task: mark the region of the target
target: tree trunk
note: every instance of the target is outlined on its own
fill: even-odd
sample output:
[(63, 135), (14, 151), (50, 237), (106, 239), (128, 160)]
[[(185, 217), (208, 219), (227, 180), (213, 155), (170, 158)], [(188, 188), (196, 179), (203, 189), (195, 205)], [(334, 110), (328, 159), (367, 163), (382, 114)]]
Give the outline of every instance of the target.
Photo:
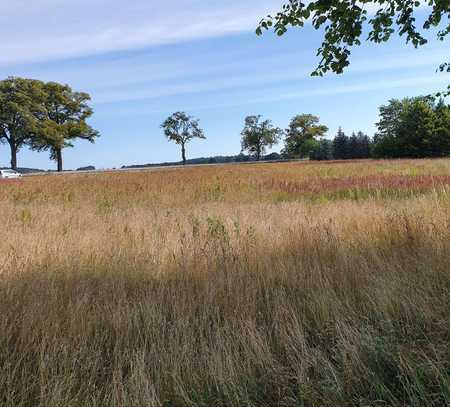
[(14, 144), (10, 143), (11, 159), (11, 169), (16, 170), (17, 170), (17, 148)]
[(63, 171), (63, 164), (62, 153), (62, 149), (58, 148), (60, 149), (56, 149), (57, 168), (58, 173)]
[(181, 144), (182, 154), (182, 160), (184, 166), (186, 163), (186, 157), (185, 144)]

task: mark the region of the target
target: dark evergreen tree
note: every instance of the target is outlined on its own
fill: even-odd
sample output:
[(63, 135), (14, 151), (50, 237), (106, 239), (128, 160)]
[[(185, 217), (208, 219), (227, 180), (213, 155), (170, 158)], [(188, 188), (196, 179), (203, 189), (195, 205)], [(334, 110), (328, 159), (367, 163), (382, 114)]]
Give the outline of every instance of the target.
[(359, 146), (358, 139), (354, 131), (352, 134), (349, 138), (348, 141), (348, 147), (347, 156), (344, 158), (350, 159), (359, 158)]
[(370, 158), (371, 154), (370, 152), (371, 146), (371, 141), (369, 137), (361, 131), (360, 130), (357, 134), (358, 146), (358, 151), (357, 158), (365, 159), (366, 158)]
[(340, 126), (339, 129), (333, 141), (333, 154), (334, 158), (340, 160), (349, 158), (349, 140), (348, 135), (347, 137)]

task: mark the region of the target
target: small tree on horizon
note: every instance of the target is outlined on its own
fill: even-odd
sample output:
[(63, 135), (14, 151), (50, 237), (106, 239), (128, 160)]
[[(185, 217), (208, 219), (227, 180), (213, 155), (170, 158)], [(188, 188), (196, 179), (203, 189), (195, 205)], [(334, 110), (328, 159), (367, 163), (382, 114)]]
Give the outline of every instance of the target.
[(181, 152), (183, 165), (186, 165), (186, 144), (194, 138), (207, 139), (199, 125), (199, 120), (187, 115), (185, 112), (176, 112), (167, 118), (161, 126), (163, 129), (165, 135), (169, 141), (173, 141), (181, 146)]
[(280, 128), (273, 127), (272, 122), (268, 120), (261, 121), (261, 115), (254, 115), (245, 117), (245, 126), (241, 133), (241, 151), (247, 151), (256, 158), (256, 161), (259, 161), (266, 151), (266, 148), (270, 148), (274, 145), (277, 144), (283, 132)]

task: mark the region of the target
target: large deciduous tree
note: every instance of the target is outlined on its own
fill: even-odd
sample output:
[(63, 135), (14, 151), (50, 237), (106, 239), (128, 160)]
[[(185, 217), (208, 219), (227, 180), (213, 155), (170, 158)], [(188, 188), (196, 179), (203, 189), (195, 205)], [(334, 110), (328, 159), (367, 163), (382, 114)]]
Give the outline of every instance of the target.
[(270, 148), (274, 145), (277, 144), (282, 134), (282, 130), (273, 126), (271, 120), (265, 120), (261, 121), (261, 115), (254, 115), (245, 117), (245, 126), (241, 133), (241, 145), (242, 151), (247, 151), (259, 161), (264, 154), (265, 154), (266, 148)]
[(93, 143), (100, 134), (87, 123), (87, 119), (92, 115), (93, 111), (89, 106), (90, 96), (86, 93), (73, 91), (70, 86), (53, 82), (49, 82), (44, 85), (45, 96), (43, 104), (45, 108), (45, 114), (39, 134), (32, 141), (32, 147), (39, 151), (46, 150), (50, 150), (50, 158), (57, 162), (57, 169), (59, 172), (63, 170), (63, 149), (67, 147), (73, 147), (73, 141), (76, 139), (83, 139)]
[[(404, 37), (407, 43), (411, 43), (416, 48), (427, 43), (426, 32), (433, 28), (438, 39), (444, 41), (450, 31), (449, 19), (450, 15), (450, 0), (427, 0), (428, 14), (423, 23), (418, 27), (418, 10), (424, 6), (423, 1), (410, 0), (316, 0), (305, 2), (298, 0), (290, 0), (285, 3), (280, 12), (273, 16), (269, 16), (261, 21), (256, 31), (259, 36), (264, 30), (273, 29), (280, 37), (291, 27), (299, 28), (304, 26), (306, 21), (310, 19), (314, 29), (323, 31), (323, 41), (317, 52), (320, 62), (312, 74), (321, 76), (329, 71), (340, 73), (348, 66), (352, 47), (359, 45), (364, 38), (369, 42), (379, 43), (388, 41), (397, 30), (399, 36)], [(439, 69), (450, 73), (450, 62), (444, 60)], [(450, 93), (450, 86), (447, 93)]]
[(11, 168), (17, 170), (17, 154), (20, 149), (31, 140), (34, 134), (36, 134), (41, 123), (40, 118), (43, 118), (44, 110), (42, 103), (44, 93), (43, 88), (43, 84), (41, 81), (11, 77), (4, 80), (0, 81), (0, 142), (7, 143), (10, 148), (10, 160)]
[(437, 104), (433, 98), (427, 97), (417, 97), (415, 98), (406, 98), (402, 100), (390, 100), (389, 104), (380, 108), (380, 120), (377, 124), (378, 130), (374, 138), (374, 152), (377, 157), (412, 157), (416, 158), (429, 157), (440, 157), (450, 155), (450, 107), (441, 100)]
[(318, 140), (325, 135), (328, 130), (327, 126), (319, 124), (319, 117), (309, 114), (302, 114), (296, 116), (292, 119), (286, 132), (285, 143), (285, 147), (283, 151), (283, 155), (290, 157), (308, 157), (312, 151), (318, 148)]
[(194, 138), (206, 139), (202, 129), (200, 128), (199, 121), (188, 115), (184, 112), (176, 112), (166, 119), (161, 126), (163, 129), (165, 135), (169, 141), (173, 141), (181, 146), (181, 151), (183, 166), (186, 162), (186, 144)]

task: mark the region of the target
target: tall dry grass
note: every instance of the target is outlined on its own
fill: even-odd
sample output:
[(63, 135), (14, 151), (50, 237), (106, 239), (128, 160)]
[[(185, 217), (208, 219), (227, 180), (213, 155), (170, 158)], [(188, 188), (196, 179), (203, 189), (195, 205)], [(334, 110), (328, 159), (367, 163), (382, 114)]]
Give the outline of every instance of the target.
[(0, 406), (442, 406), (450, 404), (450, 228), (450, 160), (361, 162), (350, 163), (246, 165), (130, 173), (27, 178), (21, 183), (0, 185)]

